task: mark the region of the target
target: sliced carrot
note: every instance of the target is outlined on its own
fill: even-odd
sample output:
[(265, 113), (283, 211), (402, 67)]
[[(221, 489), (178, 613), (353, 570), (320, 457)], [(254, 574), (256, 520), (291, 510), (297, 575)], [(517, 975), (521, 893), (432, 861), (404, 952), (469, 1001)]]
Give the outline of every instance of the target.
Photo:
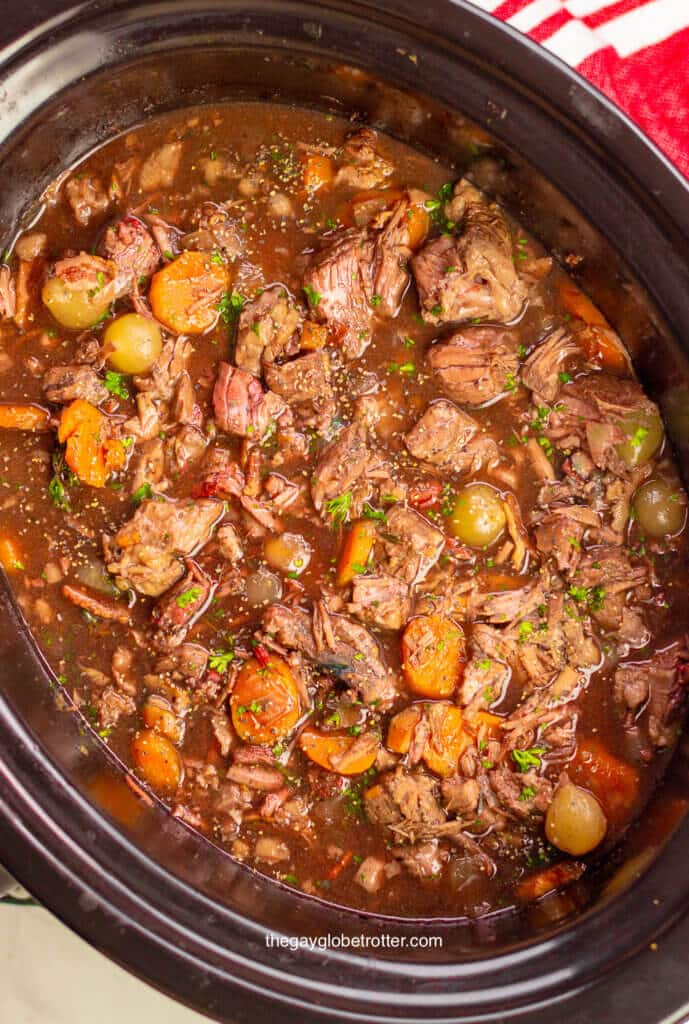
[(429, 769), (444, 777), (454, 774), (457, 770), (459, 759), (470, 744), (471, 740), (463, 726), (463, 714), (461, 709), (455, 705), (447, 704), (443, 709), (442, 715), (438, 714), (436, 721), (440, 723), (437, 732), (431, 731), (424, 750), (423, 758)]
[(609, 326), (607, 321), (599, 309), (585, 293), (568, 280), (563, 280), (559, 287), (561, 301), (569, 313), (590, 325)]
[(300, 704), (297, 684), (291, 669), (283, 659), (272, 655), (264, 666), (254, 657), (247, 660), (238, 674), (230, 699), (231, 716), (235, 729), (242, 740), (260, 744), (273, 743), (285, 736), (292, 730), (300, 715)]
[(378, 754), (379, 746), (372, 734), (363, 734), (358, 737), (334, 733), (322, 732), (313, 726), (306, 726), (299, 735), (299, 747), (310, 760), (329, 771), (348, 776), (366, 772), (372, 767)]
[(300, 343), (301, 350), (312, 351), (324, 348), (327, 343), (328, 337), (328, 331), (326, 325), (317, 324), (307, 319), (302, 325)]
[(9, 429), (35, 431), (44, 431), (49, 429), (49, 420), (50, 416), (47, 410), (37, 405), (31, 404), (0, 403), (0, 428)]
[(180, 742), (182, 735), (182, 723), (173, 710), (166, 698), (154, 694), (147, 699), (142, 710), (142, 718), (146, 727), (162, 734), (175, 743)]
[(167, 737), (151, 729), (144, 729), (131, 740), (131, 752), (134, 763), (145, 780), (158, 794), (172, 794), (181, 783), (183, 772), (182, 761), (177, 750)]
[(559, 287), (562, 304), (571, 315), (583, 321), (589, 329), (577, 331), (576, 340), (587, 359), (595, 361), (607, 369), (617, 372), (623, 372), (629, 369), (629, 361), (624, 347), (604, 316), (587, 295), (568, 280), (564, 280)]
[(338, 561), (336, 577), (336, 585), (343, 586), (351, 582), (357, 574), (364, 572), (374, 546), (377, 533), (374, 520), (362, 519), (354, 522), (347, 533)]
[(184, 252), (153, 276), (149, 292), (149, 298), (154, 316), (162, 324), (178, 334), (200, 334), (212, 327), (218, 317), (218, 308), (223, 295), (229, 289), (230, 277), (225, 263), (213, 261), (210, 253), (189, 250)]
[(518, 900), (523, 903), (531, 902), (579, 879), (585, 871), (585, 865), (576, 861), (562, 861), (543, 870), (520, 880), (515, 887), (515, 894)]
[(408, 221), (409, 243), (410, 247), (414, 250), (418, 248), (425, 239), (428, 233), (430, 226), (430, 218), (428, 213), (422, 203), (416, 203), (410, 207), (408, 214)]
[(304, 187), (310, 192), (314, 193), (332, 186), (335, 175), (334, 163), (330, 157), (319, 154), (309, 154), (302, 159), (302, 179)]
[(433, 614), (418, 616), (409, 622), (402, 637), (402, 666), (406, 682), (410, 689), (424, 697), (439, 698), (451, 696), (462, 678), (466, 659), (466, 651), (463, 631), (454, 621), (442, 615)]
[(605, 811), (609, 822), (622, 825), (628, 818), (639, 795), (640, 781), (638, 771), (631, 765), (622, 761), (609, 751), (598, 738), (590, 736), (578, 740), (577, 752), (573, 760), (567, 767), (568, 773), (573, 781), (590, 790), (599, 801)]
[(338, 219), (346, 226), (365, 226), (377, 214), (389, 208), (403, 197), (404, 192), (396, 187), (387, 189), (371, 189), (357, 193), (349, 199), (339, 212)]
[(422, 713), (421, 708), (417, 705), (411, 705), (393, 716), (389, 723), (386, 744), (387, 748), (395, 753), (406, 754), (410, 747), (414, 732), (421, 719)]
[(469, 726), (475, 733), (478, 738), (483, 738), (487, 735), (495, 737), (500, 735), (500, 727), (502, 720), (500, 717), (489, 712), (479, 710), (474, 712), (466, 718)]
[(592, 325), (575, 332), (574, 336), (586, 359), (595, 363), (612, 372), (619, 374), (629, 372), (629, 358), (620, 340), (614, 331), (610, 328)]
[(126, 452), (121, 442), (109, 437), (110, 428), (108, 419), (102, 412), (85, 400), (77, 399), (63, 409), (58, 429), (58, 440), (65, 445), (65, 460), (74, 473), (86, 484), (96, 487), (104, 487), (111, 473), (124, 466), (126, 459)]
[(331, 881), (335, 880), (337, 878), (353, 859), (353, 851), (349, 850), (344, 853), (326, 875), (326, 878)]
[(17, 540), (8, 534), (4, 534), (0, 536), (0, 562), (6, 572), (19, 572), (24, 570), (24, 564), (22, 551)]
[[(442, 776), (448, 776), (456, 772), (459, 759), (472, 741), (472, 736), (466, 731), (462, 710), (457, 706), (450, 704), (432, 704), (435, 728), (425, 742), (421, 757), (431, 770)], [(393, 716), (389, 724), (386, 742), (387, 749), (397, 753), (405, 754), (409, 751), (415, 730), (421, 719), (422, 713), (420, 705), (412, 705)]]

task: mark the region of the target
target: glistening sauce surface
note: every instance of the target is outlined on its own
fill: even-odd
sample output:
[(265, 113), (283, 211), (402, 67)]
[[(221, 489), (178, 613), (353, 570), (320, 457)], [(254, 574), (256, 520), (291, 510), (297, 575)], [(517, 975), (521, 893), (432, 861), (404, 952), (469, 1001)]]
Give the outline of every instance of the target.
[(322, 114), (270, 105), (235, 105), (175, 114), (112, 141), (49, 189), (41, 219), (14, 246), (1, 271), (0, 554), (27, 619), (60, 681), (105, 741), (181, 818), (247, 863), (306, 892), (369, 911), (406, 915), (477, 915), (535, 898), (576, 880), (619, 837), (645, 801), (677, 736), (684, 693), (686, 502), (656, 408), (636, 382), (620, 339), (556, 264), (469, 181), (381, 134)]

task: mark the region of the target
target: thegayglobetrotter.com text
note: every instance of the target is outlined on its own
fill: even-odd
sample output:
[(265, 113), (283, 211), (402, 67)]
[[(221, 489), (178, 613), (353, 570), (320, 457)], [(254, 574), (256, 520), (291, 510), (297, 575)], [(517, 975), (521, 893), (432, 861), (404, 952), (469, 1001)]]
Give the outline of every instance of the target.
[(443, 945), (443, 937), (439, 935), (417, 935), (403, 936), (384, 933), (372, 935), (360, 934), (328, 933), (316, 936), (298, 935), (286, 935), (269, 932), (265, 937), (266, 947), (296, 950), (305, 948), (312, 949), (373, 950), (384, 949), (440, 949)]

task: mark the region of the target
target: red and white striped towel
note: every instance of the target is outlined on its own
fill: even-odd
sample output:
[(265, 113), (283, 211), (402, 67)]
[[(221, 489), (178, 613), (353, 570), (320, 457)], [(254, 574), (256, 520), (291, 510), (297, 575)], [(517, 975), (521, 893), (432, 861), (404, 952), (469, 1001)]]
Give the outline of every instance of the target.
[(665, 152), (685, 176), (689, 177), (689, 0), (471, 0), (475, 5), (527, 34), (577, 70), (616, 102)]

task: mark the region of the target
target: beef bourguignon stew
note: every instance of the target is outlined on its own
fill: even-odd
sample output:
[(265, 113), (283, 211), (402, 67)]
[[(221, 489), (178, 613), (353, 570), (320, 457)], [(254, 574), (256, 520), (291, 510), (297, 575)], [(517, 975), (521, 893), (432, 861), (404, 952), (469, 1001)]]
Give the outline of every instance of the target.
[(642, 391), (620, 338), (560, 265), (466, 177), (360, 123), (286, 106), (235, 103), (177, 112), (118, 137), (58, 178), (44, 195), (40, 215), (5, 254), (0, 272), (0, 557), (38, 642), (70, 700), (146, 789), (237, 859), (311, 895), (368, 911), (413, 916), (473, 916), (532, 901), (575, 881), (612, 847), (644, 806), (676, 743), (689, 667), (686, 631), (687, 505), (657, 407)]

